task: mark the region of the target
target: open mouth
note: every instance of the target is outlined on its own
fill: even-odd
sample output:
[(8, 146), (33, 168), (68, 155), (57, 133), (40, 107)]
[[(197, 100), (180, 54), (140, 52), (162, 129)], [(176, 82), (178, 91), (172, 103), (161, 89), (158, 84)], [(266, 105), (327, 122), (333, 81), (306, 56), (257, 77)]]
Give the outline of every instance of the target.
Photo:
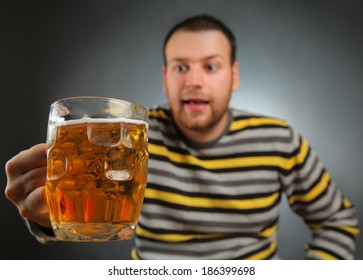
[(187, 99), (182, 101), (183, 106), (190, 112), (194, 112), (195, 113), (204, 111), (207, 107), (209, 103), (209, 101), (200, 99)]
[(184, 105), (185, 104), (192, 105), (202, 105), (209, 104), (209, 102), (204, 100), (183, 100)]

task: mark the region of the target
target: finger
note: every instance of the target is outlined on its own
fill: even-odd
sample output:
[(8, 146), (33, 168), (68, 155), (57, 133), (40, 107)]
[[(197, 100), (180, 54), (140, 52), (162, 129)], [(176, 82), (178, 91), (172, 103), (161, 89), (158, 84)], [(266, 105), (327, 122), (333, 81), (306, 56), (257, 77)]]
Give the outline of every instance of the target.
[(49, 212), (48, 209), (45, 192), (45, 188), (44, 186), (38, 188), (32, 192), (26, 197), (25, 202), (26, 203), (28, 208), (33, 212), (39, 213), (40, 214), (44, 214)]
[(24, 188), (24, 192), (25, 196), (27, 196), (35, 190), (40, 187), (45, 185), (46, 176), (47, 168), (48, 167), (45, 166), (34, 169), (23, 175), (25, 181)]
[(8, 180), (12, 180), (15, 177), (25, 173), (32, 169), (47, 165), (46, 164), (46, 144), (42, 143), (34, 146), (27, 150), (21, 152), (12, 158), (7, 162), (5, 167)]
[(47, 204), (45, 195), (44, 186), (36, 189), (29, 194), (23, 202), (19, 208), (20, 215), (23, 217), (33, 221), (43, 226), (50, 227), (51, 223), (50, 224), (49, 212)]
[(20, 204), (31, 192), (40, 187), (45, 185), (46, 171), (46, 166), (31, 170), (24, 174), (19, 175), (16, 177), (14, 177), (10, 180), (9, 178), (5, 191), (5, 195), (16, 205)]

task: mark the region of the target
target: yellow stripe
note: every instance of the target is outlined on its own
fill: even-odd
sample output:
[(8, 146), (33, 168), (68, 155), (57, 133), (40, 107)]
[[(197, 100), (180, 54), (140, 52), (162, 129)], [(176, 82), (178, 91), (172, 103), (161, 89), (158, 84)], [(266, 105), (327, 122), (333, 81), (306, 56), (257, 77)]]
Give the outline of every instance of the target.
[(350, 201), (346, 198), (343, 199), (343, 204), (345, 208), (350, 208), (352, 205)]
[[(336, 228), (338, 228), (349, 233), (353, 235), (358, 235), (360, 231), (359, 228), (351, 226), (336, 226)], [(308, 224), (309, 228), (311, 228), (313, 230), (317, 230), (321, 228), (322, 228), (323, 225), (321, 224)]]
[(273, 240), (270, 244), (270, 246), (265, 250), (257, 253), (245, 259), (248, 260), (261, 260), (265, 259), (273, 253), (276, 249), (277, 245), (277, 241), (275, 240)]
[(305, 194), (299, 194), (291, 196), (288, 201), (290, 205), (296, 202), (297, 201), (304, 202), (308, 202), (313, 200), (314, 199), (319, 195), (327, 188), (330, 178), (330, 177), (329, 173), (325, 172), (324, 173), (320, 181), (315, 187)]
[(175, 204), (179, 204), (190, 207), (200, 207), (209, 208), (213, 207), (217, 208), (240, 209), (240, 210), (251, 209), (255, 209), (267, 207), (272, 205), (279, 197), (279, 193), (277, 192), (267, 197), (242, 200), (234, 199), (235, 200), (217, 199), (205, 198), (184, 196), (184, 195), (172, 193), (151, 189), (146, 188), (145, 197), (146, 198), (159, 200)]
[(275, 226), (266, 229), (259, 234), (264, 237), (269, 237), (273, 235), (273, 234), (277, 232), (278, 227), (277, 225), (273, 225)]
[(272, 125), (279, 125), (284, 127), (288, 127), (288, 123), (284, 121), (276, 119), (268, 118), (250, 118), (250, 119), (234, 121), (231, 125), (230, 127), (230, 131), (234, 131), (243, 129), (250, 126)]
[(173, 162), (189, 164), (199, 166), (208, 169), (235, 168), (241, 167), (264, 166), (277, 166), (286, 170), (290, 170), (294, 166), (303, 162), (307, 155), (309, 147), (308, 146), (308, 142), (304, 139), (303, 139), (301, 147), (299, 154), (294, 157), (289, 159), (277, 156), (266, 156), (244, 157), (226, 159), (212, 160), (203, 160), (199, 159), (194, 156), (190, 155), (185, 155), (170, 151), (166, 147), (153, 144), (148, 144), (149, 153), (152, 154), (169, 158)]
[(320, 224), (309, 224), (311, 223), (307, 224), (311, 230), (317, 230), (321, 228), (323, 226)]
[(319, 250), (314, 250), (314, 252), (322, 258), (326, 260), (337, 260), (337, 258), (323, 251)]
[(342, 230), (350, 233), (354, 235), (358, 235), (359, 233), (359, 229), (355, 227), (345, 226), (338, 226), (340, 227), (336, 227)]
[(191, 234), (187, 235), (177, 234), (169, 234), (153, 233), (144, 229), (139, 225), (136, 229), (136, 233), (140, 236), (141, 236), (157, 240), (169, 242), (183, 242), (194, 239), (199, 239), (210, 238), (221, 237), (224, 235), (222, 234)]
[(137, 250), (136, 247), (133, 247), (131, 253), (131, 258), (134, 260), (139, 260), (139, 258), (137, 254)]
[(163, 110), (151, 110), (149, 111), (148, 112), (148, 116), (150, 117), (161, 118), (169, 120), (170, 118), (167, 116)]

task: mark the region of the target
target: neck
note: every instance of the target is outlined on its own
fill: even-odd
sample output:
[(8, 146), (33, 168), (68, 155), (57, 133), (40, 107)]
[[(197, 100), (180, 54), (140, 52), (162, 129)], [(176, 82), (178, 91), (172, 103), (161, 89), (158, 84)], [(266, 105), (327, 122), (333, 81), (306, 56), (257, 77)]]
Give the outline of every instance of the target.
[(209, 127), (202, 129), (189, 129), (180, 125), (176, 123), (177, 126), (180, 131), (187, 139), (197, 143), (206, 143), (211, 142), (219, 138), (224, 132), (226, 128), (229, 123), (229, 114), (228, 110), (219, 121), (218, 123), (210, 127)]

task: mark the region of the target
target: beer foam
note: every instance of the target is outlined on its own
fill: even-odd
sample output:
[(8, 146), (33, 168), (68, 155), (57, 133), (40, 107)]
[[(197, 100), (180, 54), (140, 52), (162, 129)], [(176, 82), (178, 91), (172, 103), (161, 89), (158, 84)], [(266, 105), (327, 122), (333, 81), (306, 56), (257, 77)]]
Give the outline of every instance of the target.
[(145, 125), (147, 129), (149, 128), (149, 124), (145, 121), (141, 120), (137, 120), (125, 118), (97, 118), (83, 117), (83, 118), (75, 120), (57, 121), (52, 124), (56, 126), (61, 126), (79, 124), (98, 123), (119, 123), (119, 122), (132, 124), (136, 124)]

